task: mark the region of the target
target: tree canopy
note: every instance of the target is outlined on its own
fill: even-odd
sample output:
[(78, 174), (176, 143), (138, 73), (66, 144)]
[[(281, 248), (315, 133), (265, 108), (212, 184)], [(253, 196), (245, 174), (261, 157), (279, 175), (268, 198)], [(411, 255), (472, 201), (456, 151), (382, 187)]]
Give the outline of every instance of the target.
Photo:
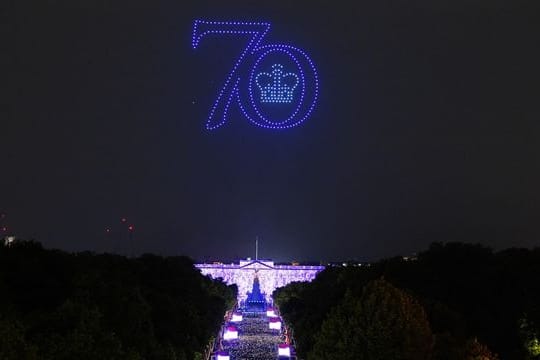
[[(380, 341), (398, 336), (382, 325), (393, 322), (399, 327), (406, 315), (406, 310), (396, 311), (402, 307), (415, 316), (411, 318), (419, 326), (425, 314), (430, 332), (424, 331), (424, 344), (433, 343), (431, 358), (452, 360), (475, 359), (497, 359), (497, 354), (503, 359), (539, 359), (540, 311), (540, 283), (536, 280), (540, 271), (540, 249), (512, 249), (496, 252), (483, 246), (459, 243), (433, 243), (430, 248), (412, 259), (397, 257), (364, 266), (330, 267), (320, 273), (314, 281), (308, 284), (291, 284), (274, 292), (274, 299), (286, 321), (293, 330), (298, 352), (310, 360), (323, 358), (324, 349), (335, 349), (340, 346), (358, 346), (357, 359), (366, 358), (365, 351)], [(368, 319), (378, 326), (376, 331), (370, 333), (365, 329)], [(413, 359), (404, 348), (398, 349), (402, 359)], [(398, 304), (386, 298), (402, 299)], [(394, 318), (383, 318), (392, 314), (402, 314)], [(348, 329), (357, 335), (350, 335), (342, 329)], [(391, 342), (385, 342), (386, 347), (394, 348)], [(383, 296), (394, 291), (393, 297)], [(404, 327), (402, 335), (409, 331)], [(326, 353), (327, 359), (333, 355)], [(369, 333), (368, 340), (363, 338)]]
[(432, 333), (424, 310), (414, 298), (382, 279), (377, 279), (367, 284), (360, 297), (356, 297), (351, 292), (347, 292), (343, 301), (332, 310), (322, 325), (308, 359), (321, 360), (343, 359), (358, 360), (392, 360), (401, 358), (415, 360), (425, 360), (430, 359), (433, 343)]
[(132, 259), (117, 255), (85, 253), (72, 254), (55, 250), (45, 250), (36, 242), (19, 242), (6, 247), (0, 247), (0, 350), (0, 359), (53, 359), (57, 360), (124, 359), (128, 360), (149, 359), (193, 359), (202, 351), (219, 329), (226, 310), (233, 306), (236, 298), (236, 288), (201, 275), (190, 259), (183, 257), (165, 257), (146, 255)]

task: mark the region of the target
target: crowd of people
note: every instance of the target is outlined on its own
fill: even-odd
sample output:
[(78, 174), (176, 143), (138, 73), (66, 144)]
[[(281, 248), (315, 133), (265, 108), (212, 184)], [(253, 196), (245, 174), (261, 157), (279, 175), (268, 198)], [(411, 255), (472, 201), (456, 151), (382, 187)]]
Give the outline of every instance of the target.
[(278, 353), (277, 348), (279, 343), (283, 341), (283, 337), (279, 331), (269, 329), (268, 321), (265, 313), (259, 313), (255, 314), (245, 314), (241, 322), (236, 324), (239, 334), (238, 340), (231, 342), (224, 342), (224, 349), (229, 351), (231, 359), (240, 360), (276, 360)]

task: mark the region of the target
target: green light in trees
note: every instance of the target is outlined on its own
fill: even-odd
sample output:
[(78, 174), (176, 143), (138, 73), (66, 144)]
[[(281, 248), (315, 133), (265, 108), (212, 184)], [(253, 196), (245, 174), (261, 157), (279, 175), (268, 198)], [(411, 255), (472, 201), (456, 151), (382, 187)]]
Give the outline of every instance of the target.
[(535, 337), (529, 341), (527, 345), (527, 348), (531, 356), (539, 356), (540, 354), (540, 341), (538, 340), (539, 339)]

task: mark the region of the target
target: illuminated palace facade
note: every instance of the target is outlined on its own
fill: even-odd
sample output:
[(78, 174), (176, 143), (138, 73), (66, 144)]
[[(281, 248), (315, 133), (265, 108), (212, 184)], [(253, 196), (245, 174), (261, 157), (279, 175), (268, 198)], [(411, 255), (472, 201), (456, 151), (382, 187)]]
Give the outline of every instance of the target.
[(230, 285), (235, 283), (238, 287), (238, 300), (240, 304), (244, 303), (248, 294), (252, 289), (255, 276), (258, 277), (261, 291), (265, 296), (267, 302), (272, 303), (271, 295), (275, 289), (282, 287), (292, 282), (308, 282), (314, 279), (319, 272), (324, 270), (324, 266), (281, 265), (275, 265), (273, 261), (265, 260), (251, 260), (242, 260), (237, 264), (196, 264), (195, 266), (200, 269), (203, 275), (207, 275), (215, 279), (222, 278), (224, 282)]

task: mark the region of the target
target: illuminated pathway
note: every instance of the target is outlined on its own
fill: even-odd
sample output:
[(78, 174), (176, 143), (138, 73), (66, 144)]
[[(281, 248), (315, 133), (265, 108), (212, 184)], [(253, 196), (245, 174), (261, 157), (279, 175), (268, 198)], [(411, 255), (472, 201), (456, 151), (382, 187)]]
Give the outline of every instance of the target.
[(269, 318), (265, 312), (252, 312), (250, 313), (244, 313), (241, 321), (233, 322), (227, 322), (221, 337), (221, 351), (215, 353), (214, 359), (219, 360), (257, 360), (296, 359), (290, 355), (291, 350), (290, 346), (285, 343), (286, 338), (281, 327), (281, 318), (273, 316)]
[(243, 321), (237, 324), (239, 332), (239, 338), (237, 343), (223, 347), (229, 351), (231, 360), (276, 360), (278, 353), (277, 347), (281, 339), (279, 332), (275, 330), (270, 330), (265, 313), (257, 313), (259, 314), (244, 315)]
[(212, 360), (256, 360), (295, 359), (294, 350), (286, 327), (282, 327), (282, 320), (271, 306), (272, 302), (271, 294), (275, 289), (294, 281), (310, 281), (325, 267), (319, 266), (277, 265), (268, 260), (258, 260), (256, 255), (256, 260), (243, 260), (238, 264), (196, 264), (203, 274), (222, 279), (228, 284), (236, 284), (238, 288), (238, 307), (232, 313), (228, 312), (218, 339), (214, 344)]

